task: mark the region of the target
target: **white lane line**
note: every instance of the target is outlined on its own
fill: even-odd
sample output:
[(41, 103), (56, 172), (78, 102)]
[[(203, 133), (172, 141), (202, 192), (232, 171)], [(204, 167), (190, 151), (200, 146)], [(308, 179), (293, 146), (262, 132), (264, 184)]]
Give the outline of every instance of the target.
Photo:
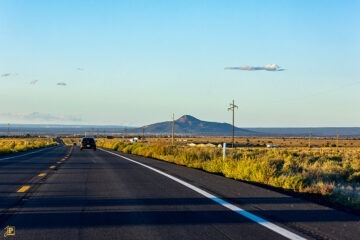
[(99, 150), (106, 152), (113, 155), (117, 156), (134, 163), (142, 166), (160, 174), (177, 182), (202, 195), (223, 206), (224, 207), (229, 209), (269, 229), (289, 239), (296, 240), (304, 240), (304, 238), (290, 231), (283, 228), (264, 219), (253, 214), (222, 199), (203, 190), (178, 178), (161, 171), (157, 169), (131, 159), (109, 151), (99, 148)]
[(33, 154), (47, 150), (57, 147), (55, 146), (53, 147), (51, 147), (39, 150), (24, 154), (10, 157), (5, 158), (1, 158), (0, 161), (6, 160), (10, 159), (17, 158)]

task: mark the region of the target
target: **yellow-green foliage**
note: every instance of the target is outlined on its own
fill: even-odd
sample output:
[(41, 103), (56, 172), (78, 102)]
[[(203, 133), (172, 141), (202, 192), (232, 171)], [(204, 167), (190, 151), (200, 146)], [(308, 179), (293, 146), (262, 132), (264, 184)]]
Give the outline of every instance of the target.
[(75, 142), (76, 144), (80, 142), (81, 138), (70, 138), (66, 137), (68, 138), (61, 138), (62, 142), (67, 146), (72, 146)]
[(1, 138), (0, 141), (0, 155), (11, 154), (11, 153), (25, 151), (55, 145), (58, 143), (51, 138)]
[[(326, 195), (335, 199), (340, 199), (343, 204), (352, 206), (356, 208), (360, 208), (360, 198), (359, 194), (351, 193), (350, 189), (357, 191), (360, 180), (360, 149), (313, 149), (303, 148), (281, 149), (251, 148), (244, 148), (228, 151), (226, 159), (222, 160), (222, 148), (206, 147), (174, 146), (162, 144), (136, 143), (125, 143), (115, 139), (102, 139), (97, 142), (98, 146), (108, 148), (119, 151), (155, 158), (195, 168), (199, 168), (210, 172), (222, 174), (227, 177), (242, 180), (266, 184), (277, 187), (293, 190), (299, 192), (305, 192)], [(340, 191), (339, 187), (335, 190), (335, 186), (356, 186), (352, 188), (348, 187), (346, 191)], [(351, 198), (343, 197), (344, 194), (351, 195)]]
[(69, 146), (73, 145), (73, 140), (70, 138), (63, 138), (61, 139), (66, 146)]

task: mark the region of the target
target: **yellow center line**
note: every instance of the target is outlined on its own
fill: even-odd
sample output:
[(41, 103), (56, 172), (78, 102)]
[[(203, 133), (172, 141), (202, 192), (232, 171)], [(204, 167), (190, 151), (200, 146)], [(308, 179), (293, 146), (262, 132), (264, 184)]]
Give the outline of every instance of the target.
[(27, 191), (31, 188), (30, 187), (29, 185), (25, 185), (23, 186), (19, 189), (17, 191), (18, 193), (22, 193)]
[(42, 177), (43, 177), (47, 175), (46, 173), (41, 173), (37, 176)]
[(53, 165), (48, 168), (52, 169), (55, 169), (56, 167), (57, 166)]

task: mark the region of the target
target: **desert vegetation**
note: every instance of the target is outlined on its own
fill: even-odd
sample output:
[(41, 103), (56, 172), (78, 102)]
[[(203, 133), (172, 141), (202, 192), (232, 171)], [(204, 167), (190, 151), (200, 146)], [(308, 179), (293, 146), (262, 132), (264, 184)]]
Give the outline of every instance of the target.
[(97, 146), (118, 151), (150, 157), (194, 168), (202, 169), (206, 171), (223, 175), (229, 178), (251, 182), (261, 183), (275, 187), (297, 192), (322, 195), (327, 199), (333, 202), (351, 207), (360, 210), (360, 149), (347, 147), (324, 147), (320, 148), (292, 147), (274, 149), (254, 147), (247, 147), (232, 149), (228, 149), (226, 158), (223, 159), (222, 149), (217, 147), (192, 147), (185, 145), (173, 145), (155, 141), (145, 142), (131, 143), (116, 139), (97, 139)]
[(58, 144), (54, 139), (50, 138), (0, 138), (0, 155), (5, 155), (13, 153), (26, 151), (45, 147), (50, 146), (56, 145)]
[(66, 146), (70, 146), (74, 144), (75, 142), (76, 144), (80, 142), (81, 138), (63, 138), (61, 139)]

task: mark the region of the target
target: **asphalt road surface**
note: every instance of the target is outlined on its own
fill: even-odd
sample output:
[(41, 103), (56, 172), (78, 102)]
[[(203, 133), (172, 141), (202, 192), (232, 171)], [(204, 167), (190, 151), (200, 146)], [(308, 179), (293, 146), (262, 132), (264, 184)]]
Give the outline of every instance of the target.
[[(1, 236), (5, 239), (159, 239), (317, 239), (358, 239), (360, 235), (360, 220), (358, 216), (340, 211), (265, 189), (201, 171), (142, 157), (101, 150), (96, 151), (60, 146), (47, 149), (27, 155), (8, 159), (0, 158), (0, 224)], [(7, 226), (15, 226), (15, 237), (11, 232)]]

